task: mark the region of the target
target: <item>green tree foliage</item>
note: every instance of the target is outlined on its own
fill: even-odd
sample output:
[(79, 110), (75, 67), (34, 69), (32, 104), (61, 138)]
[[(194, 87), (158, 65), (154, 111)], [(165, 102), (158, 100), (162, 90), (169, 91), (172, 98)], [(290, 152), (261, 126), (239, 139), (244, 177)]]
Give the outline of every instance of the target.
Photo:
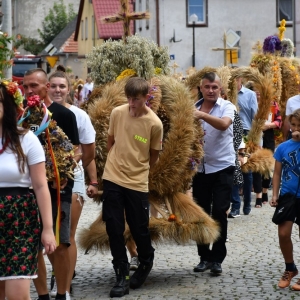
[(13, 42), (13, 37), (8, 36), (8, 34), (0, 31), (0, 78), (2, 78), (4, 77), (3, 72), (11, 66), (13, 62), (11, 58), (14, 56), (14, 52), (11, 50), (10, 49), (9, 44)]
[(38, 29), (39, 35), (40, 33), (41, 40), (34, 38), (23, 36), (14, 43), (14, 48), (17, 49), (21, 46), (27, 51), (35, 55), (40, 54), (45, 47), (64, 29), (69, 22), (75, 18), (76, 14), (74, 11), (73, 4), (68, 4), (68, 10), (66, 6), (62, 0), (57, 1), (59, 2), (54, 2), (53, 8), (50, 9), (48, 14), (42, 23), (42, 29)]
[(32, 54), (37, 55), (42, 52), (42, 51), (45, 47), (45, 44), (41, 41), (37, 39), (23, 36), (21, 38), (14, 43), (14, 48), (17, 49), (22, 45), (23, 45), (24, 50), (25, 50), (31, 53)]
[(49, 10), (49, 12), (45, 19), (42, 23), (42, 30), (38, 29), (38, 31), (42, 40), (45, 45), (48, 45), (55, 37), (57, 35), (62, 31), (71, 20), (73, 20), (76, 15), (74, 11), (73, 4), (68, 4), (68, 10), (66, 6), (63, 1), (64, 0), (59, 0), (58, 2), (54, 2), (53, 8)]

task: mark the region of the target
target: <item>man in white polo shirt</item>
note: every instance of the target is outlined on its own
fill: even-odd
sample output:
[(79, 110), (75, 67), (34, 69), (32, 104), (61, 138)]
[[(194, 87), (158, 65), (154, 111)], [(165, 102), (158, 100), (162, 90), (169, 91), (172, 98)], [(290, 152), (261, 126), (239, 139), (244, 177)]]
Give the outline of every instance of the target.
[(193, 179), (193, 197), (200, 206), (220, 224), (220, 238), (213, 244), (211, 250), (209, 245), (197, 245), (200, 258), (200, 262), (194, 269), (195, 272), (202, 272), (208, 269), (214, 275), (222, 274), (222, 269), (221, 265), (226, 256), (227, 251), (225, 245), (227, 234), (227, 216), (226, 212), (230, 206), (231, 194), (233, 183), (233, 174), (235, 167), (235, 154), (233, 142), (233, 124), (235, 107), (232, 103), (219, 97), (221, 89), (221, 85), (220, 78), (213, 72), (205, 73), (200, 84), (200, 89), (204, 97), (195, 103), (196, 109), (194, 115), (196, 119), (201, 120), (202, 127), (204, 131), (203, 143), (204, 153), (204, 157), (200, 165), (197, 173)]

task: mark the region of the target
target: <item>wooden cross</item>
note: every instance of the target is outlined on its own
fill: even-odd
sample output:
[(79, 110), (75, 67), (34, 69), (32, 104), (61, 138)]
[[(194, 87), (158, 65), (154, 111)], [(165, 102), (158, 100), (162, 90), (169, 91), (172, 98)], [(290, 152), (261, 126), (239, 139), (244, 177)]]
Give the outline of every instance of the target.
[(129, 5), (129, 0), (120, 0), (121, 8), (120, 7), (120, 12), (110, 16), (105, 17), (101, 20), (105, 23), (110, 23), (123, 22), (124, 34), (123, 39), (125, 43), (126, 41), (126, 37), (130, 36), (131, 35), (130, 28), (130, 21), (133, 20), (149, 19), (151, 17), (150, 16), (149, 12), (130, 12)]
[(212, 50), (217, 51), (224, 51), (224, 66), (227, 66), (227, 50), (236, 50), (240, 48), (236, 47), (227, 47), (227, 40), (226, 42), (227, 38), (226, 33), (224, 33), (223, 41), (224, 43), (224, 47), (222, 48), (212, 48)]

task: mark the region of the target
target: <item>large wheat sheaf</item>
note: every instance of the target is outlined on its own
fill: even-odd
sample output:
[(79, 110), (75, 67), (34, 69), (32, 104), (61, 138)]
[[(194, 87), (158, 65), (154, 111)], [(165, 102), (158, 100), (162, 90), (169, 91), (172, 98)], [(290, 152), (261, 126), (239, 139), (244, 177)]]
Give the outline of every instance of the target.
[[(149, 176), (150, 204), (154, 206), (160, 214), (162, 218), (151, 218), (149, 225), (152, 241), (159, 243), (167, 241), (179, 243), (186, 243), (191, 240), (206, 244), (215, 241), (219, 235), (218, 224), (199, 207), (190, 197), (185, 194), (190, 185), (200, 160), (203, 156), (203, 151), (199, 141), (204, 136), (199, 122), (195, 122), (193, 115), (194, 102), (188, 89), (181, 83), (171, 77), (162, 76), (148, 80), (154, 92), (154, 98), (149, 101), (149, 106), (155, 111), (162, 121), (164, 129), (163, 149), (160, 154), (159, 159)], [(87, 109), (97, 132), (96, 141), (97, 156), (96, 161), (99, 183), (102, 176), (107, 153), (106, 151), (107, 133), (110, 112), (113, 108), (126, 102), (124, 91), (125, 80), (104, 86), (101, 92), (101, 97), (93, 102)], [(79, 243), (81, 247), (88, 250), (92, 248), (103, 251), (109, 249), (108, 237), (106, 233), (105, 223), (102, 219), (102, 213), (91, 225), (90, 228), (81, 231)], [(132, 239), (128, 225), (124, 234), (125, 241)]]
[(237, 78), (241, 77), (245, 79), (253, 82), (256, 90), (260, 92), (260, 100), (258, 104), (258, 110), (253, 120), (251, 129), (248, 134), (247, 148), (247, 152), (251, 153), (251, 156), (248, 161), (243, 167), (242, 170), (245, 172), (249, 171), (258, 172), (268, 177), (268, 175), (274, 167), (274, 162), (273, 155), (271, 151), (266, 149), (260, 149), (260, 144), (262, 132), (262, 128), (266, 122), (270, 109), (271, 103), (275, 93), (272, 78), (266, 75), (262, 75), (256, 68), (246, 67), (243, 67), (232, 70), (232, 74), (230, 81), (236, 81)]

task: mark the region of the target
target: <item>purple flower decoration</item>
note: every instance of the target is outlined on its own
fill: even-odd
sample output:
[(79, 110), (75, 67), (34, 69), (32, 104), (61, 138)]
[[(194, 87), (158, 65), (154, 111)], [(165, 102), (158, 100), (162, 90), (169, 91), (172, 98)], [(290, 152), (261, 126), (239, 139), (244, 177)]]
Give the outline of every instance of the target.
[(277, 51), (281, 51), (281, 47), (282, 49), (280, 38), (279, 40), (278, 36), (269, 36), (264, 40), (263, 49), (264, 54), (269, 53), (274, 54), (276, 50)]

